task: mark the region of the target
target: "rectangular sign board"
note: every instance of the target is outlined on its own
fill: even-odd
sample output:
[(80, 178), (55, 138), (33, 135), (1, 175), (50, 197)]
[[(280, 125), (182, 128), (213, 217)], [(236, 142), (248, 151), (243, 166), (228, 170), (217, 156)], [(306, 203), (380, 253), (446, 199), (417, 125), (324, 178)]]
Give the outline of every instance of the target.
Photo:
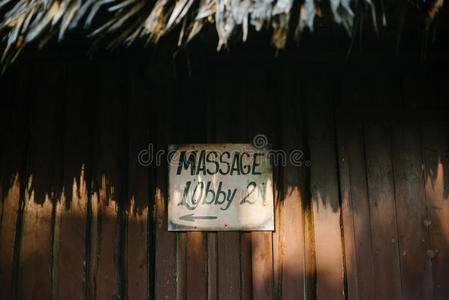
[(257, 231), (261, 230), (270, 231), (274, 230), (274, 213), (272, 167), (266, 147), (259, 149), (249, 144), (190, 144), (186, 145), (169, 145), (169, 191), (168, 214), (168, 231)]

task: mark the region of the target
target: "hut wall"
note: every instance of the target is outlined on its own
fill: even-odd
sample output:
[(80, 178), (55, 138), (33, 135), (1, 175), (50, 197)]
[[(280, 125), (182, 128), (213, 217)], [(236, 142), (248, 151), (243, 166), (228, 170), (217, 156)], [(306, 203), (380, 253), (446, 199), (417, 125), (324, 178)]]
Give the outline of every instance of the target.
[[(371, 62), (360, 72), (360, 64), (320, 65), (279, 60), (263, 66), (256, 61), (249, 67), (220, 61), (207, 65), (200, 56), (194, 69), (169, 63), (153, 63), (145, 68), (135, 62), (118, 62), (112, 59), (57, 61), (45, 60), (22, 63), (12, 67), (0, 81), (2, 94), (1, 116), (0, 299), (346, 299), (449, 299), (449, 101), (445, 72), (424, 70), (419, 66)], [(215, 232), (176, 233), (167, 231), (167, 166), (163, 159), (159, 165), (157, 152), (170, 143), (220, 143), (251, 142), (256, 134), (264, 134), (275, 150), (301, 150), (300, 167), (288, 162), (274, 167), (276, 229), (273, 233)], [(152, 148), (154, 159), (145, 166), (138, 162), (138, 153)]]

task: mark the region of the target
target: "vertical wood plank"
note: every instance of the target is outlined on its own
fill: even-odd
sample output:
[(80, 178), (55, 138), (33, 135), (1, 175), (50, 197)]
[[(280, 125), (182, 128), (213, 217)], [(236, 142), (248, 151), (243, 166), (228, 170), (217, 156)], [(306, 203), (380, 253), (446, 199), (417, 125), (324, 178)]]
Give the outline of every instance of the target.
[(11, 176), (11, 182), (8, 187), (5, 198), (3, 200), (3, 212), (2, 223), (0, 229), (0, 253), (3, 253), (0, 256), (0, 279), (4, 288), (0, 289), (0, 297), (3, 299), (11, 299), (12, 269), (14, 246), (14, 242), (19, 205), (20, 185), (18, 171), (15, 175)]
[[(267, 74), (261, 71), (257, 72), (246, 74), (247, 82), (246, 80), (247, 91), (245, 95), (248, 99), (248, 132), (251, 143), (254, 136), (259, 135), (265, 138), (267, 142), (276, 144), (274, 140), (276, 136), (274, 130), (275, 122), (273, 110), (276, 109), (267, 101), (263, 101), (263, 95), (269, 94), (270, 90), (268, 85)], [(251, 237), (252, 277), (253, 299), (272, 299), (274, 295), (273, 286), (273, 239), (272, 232), (252, 232)], [(277, 165), (272, 167), (274, 171), (278, 167)], [(279, 198), (274, 197), (273, 202)], [(274, 206), (278, 209), (278, 204)], [(273, 183), (273, 186), (278, 186)]]
[(71, 201), (69, 207), (64, 196), (57, 204), (56, 210), (55, 233), (55, 256), (57, 267), (57, 271), (55, 275), (57, 279), (57, 284), (55, 292), (57, 299), (66, 299), (70, 297), (75, 297), (82, 298), (84, 294), (83, 283), (84, 277), (85, 239), (85, 227), (87, 207), (87, 191), (84, 170), (82, 170), (80, 176), (76, 179), (74, 178), (73, 186), (66, 192), (71, 194)]
[(344, 233), (344, 240), (347, 278), (348, 286), (348, 297), (351, 299), (374, 299), (375, 295), (374, 284), (374, 270), (372, 262), (371, 231), (368, 194), (366, 178), (362, 123), (358, 120), (350, 120), (341, 118), (337, 121), (338, 139), (338, 149), (342, 207), (342, 214)]
[[(168, 185), (167, 180), (168, 176), (167, 171), (167, 162), (163, 155), (161, 163), (155, 162), (157, 164), (156, 175), (155, 208), (155, 270), (157, 270), (155, 274), (155, 299), (176, 299), (177, 294), (176, 271), (176, 233), (168, 232), (167, 213), (167, 191)], [(157, 109), (154, 115), (154, 127), (156, 131), (156, 150), (167, 150), (167, 146), (170, 142), (172, 131), (172, 120), (170, 112), (173, 107), (173, 100), (172, 91), (167, 82), (163, 83), (156, 79), (156, 84), (160, 84), (153, 93), (156, 103), (153, 102)], [(162, 102), (155, 99), (164, 99)]]
[(102, 176), (98, 194), (92, 197), (92, 218), (96, 220), (92, 222), (91, 240), (92, 246), (91, 256), (95, 256), (90, 261), (95, 264), (95, 268), (92, 269), (95, 282), (94, 289), (90, 292), (98, 299), (110, 299), (117, 298), (118, 293), (117, 284), (116, 263), (114, 259), (114, 249), (117, 247), (116, 242), (117, 226), (118, 228), (117, 220), (118, 206), (114, 197), (109, 195), (113, 190), (111, 182), (106, 180), (106, 176)]
[(187, 294), (186, 299), (207, 299), (207, 252), (205, 234), (201, 232), (192, 232), (187, 235), (186, 247), (187, 251), (187, 270), (186, 274), (187, 286)]
[[(428, 230), (424, 224), (430, 217), (430, 212), (427, 203), (424, 185), (425, 185), (422, 148), (421, 121), (406, 116), (402, 119), (396, 120), (393, 124), (394, 139), (393, 143), (395, 184), (395, 189), (397, 208), (398, 229), (400, 237), (399, 241), (402, 273), (402, 284), (404, 297), (410, 299), (427, 298), (434, 297), (433, 284), (432, 263), (431, 259), (427, 254), (427, 250), (431, 249), (430, 236)], [(430, 88), (429, 73), (425, 70), (413, 69), (402, 76), (401, 87), (404, 108), (409, 111), (414, 112), (420, 109), (435, 105), (437, 101), (434, 89)]]
[(252, 263), (253, 290), (253, 294), (256, 299), (273, 299), (273, 275), (272, 260), (273, 256), (272, 249), (272, 238), (270, 233), (254, 232), (251, 236), (252, 253), (253, 265)]
[(239, 259), (240, 269), (240, 298), (243, 300), (250, 299), (254, 298), (253, 278), (252, 257), (253, 253), (252, 252), (253, 243), (252, 238), (253, 238), (252, 233), (245, 232), (241, 232), (239, 235), (240, 255)]
[[(250, 266), (250, 258), (247, 257), (248, 251), (248, 240), (243, 236), (244, 250), (245, 256), (241, 256), (241, 238), (239, 232), (217, 232), (217, 267), (218, 295), (218, 299), (240, 299), (242, 290), (241, 281), (241, 265)], [(245, 119), (234, 117), (242, 113), (235, 104), (237, 101), (232, 90), (226, 90), (215, 95), (216, 133), (216, 143), (235, 142), (240, 141), (237, 137), (242, 131), (242, 126), (241, 122)], [(228, 84), (235, 83), (235, 77), (221, 70), (216, 79), (217, 85), (214, 85), (218, 88), (220, 82), (228, 82)], [(245, 277), (244, 285), (248, 282)]]
[[(190, 131), (194, 119), (194, 113), (192, 109), (194, 105), (183, 101), (175, 103), (170, 113), (172, 115), (173, 125), (170, 143), (179, 144), (192, 142), (192, 134)], [(189, 259), (188, 258), (188, 253), (187, 245), (189, 232), (175, 232), (176, 240), (176, 298), (179, 300), (187, 299), (189, 280), (187, 279)], [(189, 95), (190, 89), (184, 89), (182, 77), (182, 74), (177, 74), (175, 80), (175, 81), (169, 83), (177, 86), (185, 95)], [(178, 94), (173, 97), (177, 98)], [(167, 148), (167, 144), (163, 147)], [(166, 211), (165, 215), (169, 215)]]
[(51, 272), (51, 226), (52, 202), (47, 194), (43, 203), (41, 204), (36, 203), (35, 195), (34, 191), (28, 190), (24, 208), (22, 238), (22, 244), (20, 256), (20, 280), (21, 286), (20, 299), (34, 299), (38, 297), (42, 299), (48, 299), (51, 295)]
[(240, 255), (238, 247), (239, 243), (239, 237), (238, 233), (219, 232), (217, 233), (218, 271), (218, 299), (240, 299), (240, 261), (239, 257)]
[[(187, 232), (186, 237), (186, 299), (191, 299), (206, 300), (208, 295), (208, 273), (207, 275), (208, 261), (207, 234), (204, 232)], [(187, 118), (178, 118), (179, 124), (183, 126), (184, 130), (178, 130), (183, 133), (183, 139), (179, 142), (192, 143), (208, 143), (206, 127), (209, 124), (204, 124), (204, 117), (207, 113), (207, 101), (202, 84), (196, 77), (191, 78), (184, 78), (186, 87), (182, 88), (192, 101), (184, 103), (183, 116), (190, 116)], [(186, 126), (187, 123), (191, 126)]]
[[(55, 229), (55, 243), (56, 247), (54, 251), (58, 281), (55, 293), (58, 299), (76, 298), (81, 300), (84, 296), (85, 290), (86, 244), (86, 230), (88, 197), (91, 181), (91, 153), (93, 113), (91, 109), (90, 89), (94, 76), (91, 72), (87, 77), (84, 70), (90, 67), (86, 64), (77, 63), (69, 66), (67, 72), (67, 81), (65, 97), (64, 130), (64, 149), (63, 168), (64, 192), (62, 200), (57, 203)], [(85, 82), (82, 88), (77, 84), (81, 81)]]
[[(217, 268), (218, 264), (217, 233), (215, 232), (208, 232), (206, 237), (207, 243), (207, 300), (218, 300), (218, 272)], [(215, 125), (215, 102), (213, 97), (209, 96), (207, 100), (207, 117), (208, 115), (207, 123), (208, 121), (207, 136), (208, 142), (213, 143), (216, 141)]]
[(186, 249), (187, 245), (187, 233), (183, 232), (179, 232), (181, 233), (176, 233), (176, 284), (177, 282), (176, 299), (181, 300), (187, 299), (187, 269), (187, 253)]
[[(235, 125), (234, 131), (232, 136), (234, 141), (239, 141), (244, 143), (251, 142), (248, 135), (249, 125), (248, 117), (249, 103), (249, 99), (252, 92), (252, 86), (247, 80), (247, 74), (243, 73), (238, 73), (238, 75), (233, 77), (235, 90), (232, 91), (230, 100), (233, 105), (233, 115), (237, 117), (240, 121), (240, 123)], [(252, 259), (253, 253), (253, 237), (252, 233), (246, 232), (240, 232), (239, 237), (240, 259), (240, 300), (247, 300), (257, 297), (254, 294)]]
[(310, 181), (315, 235), (316, 273), (316, 293), (317, 299), (344, 299), (343, 253), (340, 226), (340, 211), (335, 146), (335, 125), (332, 107), (332, 99), (330, 93), (320, 85), (320, 79), (325, 82), (325, 78), (315, 78), (315, 82), (308, 82), (309, 87), (306, 94), (308, 111), (308, 130), (309, 144), (312, 164)]
[(123, 209), (127, 187), (127, 180), (123, 164), (128, 162), (128, 158), (124, 151), (128, 147), (123, 139), (125, 133), (123, 125), (126, 119), (126, 110), (120, 96), (121, 87), (119, 75), (120, 71), (108, 62), (102, 62), (100, 66), (100, 76), (106, 76), (106, 80), (100, 85), (96, 110), (97, 112), (96, 122), (94, 179), (96, 183), (96, 197), (92, 197), (91, 260), (95, 286), (90, 292), (98, 299), (106, 299), (121, 298), (123, 293), (121, 279), (123, 268), (121, 260), (124, 254), (121, 247), (123, 226), (119, 212)]
[(22, 299), (51, 298), (52, 294), (52, 269), (53, 265), (52, 248), (52, 217), (53, 205), (60, 196), (62, 188), (60, 179), (61, 162), (62, 164), (61, 141), (62, 137), (60, 132), (62, 115), (61, 104), (58, 100), (61, 95), (61, 86), (63, 75), (62, 69), (55, 63), (47, 65), (43, 69), (48, 74), (46, 82), (37, 86), (32, 112), (30, 128), (31, 133), (30, 144), (30, 150), (28, 160), (28, 190), (25, 197), (20, 258), (20, 290), (19, 294)]
[[(369, 121), (365, 123), (364, 133), (365, 137), (366, 165), (367, 181), (369, 198), (371, 227), (373, 262), (375, 276), (373, 284), (375, 288), (375, 294), (377, 299), (402, 299), (401, 274), (399, 251), (399, 238), (397, 229), (396, 214), (395, 190), (391, 148), (391, 130), (390, 123), (386, 121)], [(384, 275), (389, 273), (389, 277)]]
[[(399, 240), (397, 222), (397, 209), (394, 191), (395, 186), (393, 170), (392, 143), (390, 116), (367, 113), (367, 116), (360, 116), (366, 120), (363, 122), (364, 130), (365, 155), (371, 229), (371, 238), (374, 272), (374, 290), (376, 298), (402, 299), (403, 295), (401, 280), (401, 269), (399, 251)], [(371, 106), (391, 112), (397, 110), (401, 105), (402, 97), (400, 93), (400, 83), (398, 74), (393, 72), (389, 75), (377, 74), (373, 76), (364, 77), (361, 83), (359, 92), (361, 96), (359, 101), (368, 98)], [(376, 82), (382, 89), (372, 89), (372, 82)], [(392, 275), (386, 277), (387, 273)]]
[(208, 254), (208, 262), (207, 267), (208, 265), (207, 289), (208, 293), (207, 295), (207, 299), (214, 300), (218, 299), (218, 294), (217, 290), (218, 284), (217, 258), (218, 254), (217, 243), (217, 233), (208, 233), (207, 238)]
[(429, 248), (429, 242), (428, 233), (423, 225), (424, 221), (428, 219), (428, 213), (425, 204), (424, 181), (423, 176), (421, 150), (419, 127), (414, 121), (395, 121), (393, 125), (394, 138), (393, 145), (395, 195), (397, 208), (397, 218), (399, 237), (400, 259), (401, 259), (403, 296), (407, 299), (433, 299), (431, 259), (426, 255)]
[(432, 271), (433, 279), (434, 299), (445, 299), (449, 298), (449, 288), (447, 284), (449, 280), (449, 247), (449, 186), (449, 146), (448, 125), (447, 121), (437, 120), (423, 122), (422, 129), (422, 145), (424, 160), (425, 188), (426, 205), (429, 212), (429, 219), (424, 221), (424, 227), (427, 228), (430, 238), (430, 247), (427, 251), (427, 256), (432, 260)]
[[(287, 91), (282, 96), (281, 108), (280, 137), (282, 140), (282, 150), (285, 151), (287, 160), (286, 165), (282, 171), (282, 180), (281, 193), (282, 197), (280, 203), (279, 224), (277, 229), (280, 246), (279, 263), (282, 267), (280, 269), (280, 294), (283, 299), (304, 299), (305, 291), (305, 280), (306, 272), (305, 268), (304, 219), (306, 188), (306, 179), (307, 157), (305, 157), (305, 134), (304, 121), (297, 117), (304, 115), (304, 99), (301, 99), (300, 90), (297, 82), (286, 80), (281, 85), (281, 89)], [(286, 77), (288, 73), (284, 75)]]
[(148, 291), (148, 274), (147, 241), (147, 230), (148, 206), (139, 212), (136, 208), (135, 201), (132, 197), (130, 211), (128, 223), (127, 264), (127, 272), (128, 276), (127, 289), (127, 296), (131, 299), (146, 299)]
[[(129, 163), (128, 198), (131, 203), (128, 212), (127, 239), (127, 296), (131, 299), (148, 299), (148, 293), (148, 240), (147, 223), (149, 207), (149, 191), (150, 185), (149, 170), (150, 166), (141, 165), (138, 159), (140, 151), (149, 149), (150, 122), (148, 116), (150, 111), (148, 101), (140, 98), (134, 93), (134, 99), (129, 101), (128, 124), (129, 148)], [(135, 93), (136, 86), (132, 86), (132, 92)]]
[(10, 114), (16, 118), (10, 118), (5, 138), (5, 144), (10, 145), (4, 149), (2, 157), (2, 169), (4, 190), (2, 196), (3, 209), (0, 230), (0, 282), (2, 282), (2, 289), (0, 289), (0, 299), (11, 299), (12, 272), (14, 251), (14, 244), (16, 228), (16, 223), (19, 210), (20, 188), (21, 185), (19, 172), (21, 171), (22, 161), (24, 158), (25, 150), (23, 138), (25, 134), (23, 124), (19, 122), (24, 119), (19, 117), (20, 110), (11, 108)]
[[(27, 176), (27, 159), (29, 139), (29, 96), (32, 84), (30, 84), (34, 67), (31, 66), (25, 69), (27, 75), (13, 81), (9, 86), (11, 89), (11, 99), (9, 109), (4, 112), (9, 117), (5, 119), (8, 123), (5, 134), (4, 147), (2, 155), (3, 191), (3, 215), (0, 227), (0, 281), (4, 288), (0, 289), (0, 298), (11, 299), (17, 298), (17, 293), (19, 288), (18, 283), (19, 253), (21, 237), (21, 222), (23, 214), (23, 204), (26, 186)], [(16, 232), (18, 224), (19, 231)]]

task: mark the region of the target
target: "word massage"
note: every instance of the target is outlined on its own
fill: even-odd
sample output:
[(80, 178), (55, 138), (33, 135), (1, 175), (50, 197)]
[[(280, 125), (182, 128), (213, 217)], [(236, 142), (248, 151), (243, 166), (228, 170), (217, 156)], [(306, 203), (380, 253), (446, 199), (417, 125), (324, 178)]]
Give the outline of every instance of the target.
[(249, 223), (256, 222), (258, 212), (265, 211), (261, 216), (271, 215), (272, 205), (272, 167), (265, 149), (260, 149), (248, 144), (201, 144), (199, 145), (172, 145), (170, 151), (172, 155), (169, 165), (169, 217), (173, 224), (186, 226), (191, 225), (195, 228), (200, 228), (204, 226), (208, 228), (214, 228), (222, 226), (226, 228), (241, 228), (244, 220), (242, 216), (246, 215)]
[[(192, 176), (209, 175), (213, 176), (217, 174), (233, 176), (240, 175), (262, 175), (259, 169), (265, 154), (258, 152), (252, 153), (235, 151), (231, 154), (228, 150), (219, 154), (217, 151), (209, 151), (203, 150), (199, 151), (181, 151), (178, 163), (176, 175), (182, 175), (182, 171), (187, 172)], [(218, 181), (218, 186), (216, 181), (208, 180), (206, 183), (195, 179), (186, 182), (182, 198), (178, 205), (183, 205), (190, 210), (194, 210), (199, 204), (204, 205), (219, 205), (221, 210), (227, 210), (234, 200), (238, 188), (229, 189), (223, 186), (223, 181)], [(257, 187), (256, 181), (250, 181), (247, 186), (247, 192), (240, 201), (240, 205), (247, 203), (254, 204), (254, 201), (248, 200)]]

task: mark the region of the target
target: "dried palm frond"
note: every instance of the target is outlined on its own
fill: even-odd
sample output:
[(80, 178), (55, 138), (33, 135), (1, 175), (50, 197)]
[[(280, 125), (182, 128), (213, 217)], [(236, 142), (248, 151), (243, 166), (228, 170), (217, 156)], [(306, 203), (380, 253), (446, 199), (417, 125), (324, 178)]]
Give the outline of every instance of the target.
[[(273, 29), (272, 43), (280, 49), (285, 47), (289, 29), (290, 15), (296, 0), (157, 0), (153, 1), (143, 0), (4, 0), (0, 2), (1, 62), (7, 64), (13, 61), (24, 46), (34, 41), (43, 46), (56, 32), (57, 40), (63, 40), (68, 31), (78, 28), (83, 28), (88, 31), (88, 37), (99, 39), (107, 36), (111, 38), (110, 47), (122, 43), (129, 45), (140, 38), (155, 43), (163, 36), (181, 24), (179, 40), (179, 45), (187, 43), (198, 34), (205, 24), (214, 22), (218, 36), (218, 50), (227, 45), (232, 34), (242, 31), (242, 41), (247, 40), (250, 25), (257, 31), (265, 27)], [(376, 32), (378, 27), (374, 0), (297, 0), (300, 12), (295, 32), (296, 39), (307, 28), (313, 32), (315, 17), (321, 15), (320, 7), (327, 1), (335, 22), (342, 25), (351, 35), (355, 15), (352, 1), (362, 1), (370, 8)], [(430, 24), (443, 5), (445, 0), (432, 0), (431, 10), (426, 12)], [(381, 11), (382, 23), (386, 24), (385, 11)], [(382, 0), (378, 0), (382, 9), (384, 5)]]

